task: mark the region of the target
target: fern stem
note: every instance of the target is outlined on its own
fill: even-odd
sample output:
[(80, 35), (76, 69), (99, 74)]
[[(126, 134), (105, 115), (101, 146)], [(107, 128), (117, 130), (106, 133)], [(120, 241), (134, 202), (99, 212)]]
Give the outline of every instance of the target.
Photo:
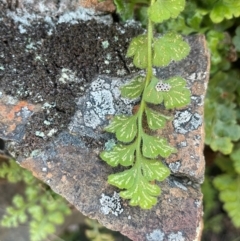
[[(136, 158), (136, 165), (139, 169), (141, 168), (140, 161), (142, 155), (141, 151), (141, 147), (143, 128), (143, 116), (146, 105), (146, 102), (145, 102), (142, 97), (138, 113), (138, 132), (137, 139)], [(148, 52), (147, 53), (147, 63), (148, 61), (147, 69), (147, 73), (145, 81), (145, 85), (144, 90), (145, 90), (149, 83), (152, 77), (152, 50), (153, 30), (153, 22), (149, 19), (148, 19), (147, 38), (148, 38), (147, 43)], [(156, 0), (151, 0), (151, 6), (155, 1)]]
[[(147, 74), (146, 78), (145, 87), (146, 88), (149, 83), (152, 76), (152, 48), (153, 32), (153, 23), (149, 18), (148, 20), (147, 37), (148, 38), (147, 42), (148, 46), (147, 45), (148, 50), (147, 55), (148, 53), (147, 60), (148, 64), (147, 69)], [(156, 0), (151, 0), (151, 6), (155, 1)]]

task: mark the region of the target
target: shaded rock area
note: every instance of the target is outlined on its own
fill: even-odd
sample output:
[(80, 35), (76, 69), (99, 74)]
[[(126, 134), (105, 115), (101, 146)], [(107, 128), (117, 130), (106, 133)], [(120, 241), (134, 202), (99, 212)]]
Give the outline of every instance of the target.
[[(174, 117), (165, 130), (157, 133), (166, 136), (174, 147), (179, 151), (164, 162), (171, 168), (171, 176), (160, 184), (162, 192), (157, 205), (150, 210), (142, 210), (137, 207), (129, 207), (128, 201), (120, 199), (117, 189), (107, 184), (107, 176), (119, 169), (109, 167), (99, 159), (99, 154), (104, 147), (104, 143), (115, 137), (102, 131), (113, 115), (120, 113), (130, 114), (138, 100), (130, 101), (120, 97), (119, 87), (139, 72), (125, 56), (128, 45), (132, 37), (144, 32), (137, 24), (129, 23), (123, 25), (99, 20), (81, 21), (79, 16), (88, 16), (85, 20), (89, 20), (89, 12), (86, 14), (82, 8), (75, 9), (78, 15), (66, 11), (47, 18), (44, 11), (34, 16), (25, 10), (11, 12), (4, 2), (0, 6), (0, 117), (0, 137), (6, 141), (8, 151), (15, 157), (22, 167), (32, 171), (33, 175), (45, 182), (56, 192), (64, 197), (86, 216), (96, 219), (106, 227), (120, 232), (135, 241), (147, 241), (200, 240), (202, 212), (202, 197), (200, 186), (203, 180), (204, 166), (203, 147), (204, 143), (203, 122), (203, 102), (207, 84), (209, 65), (209, 57), (204, 37), (199, 35), (186, 38), (191, 47), (190, 56), (178, 63), (171, 63), (169, 67), (156, 69), (156, 73), (159, 78), (166, 78), (170, 76), (179, 75), (185, 78), (192, 93), (191, 104), (184, 108), (169, 113)], [(161, 105), (157, 109), (164, 111)]]

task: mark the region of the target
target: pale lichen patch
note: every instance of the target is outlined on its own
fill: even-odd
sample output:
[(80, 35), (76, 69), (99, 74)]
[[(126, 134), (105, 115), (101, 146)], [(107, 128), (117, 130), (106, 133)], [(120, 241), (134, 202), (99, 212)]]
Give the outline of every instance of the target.
[(166, 240), (171, 241), (185, 241), (185, 239), (182, 234), (182, 232), (178, 231), (180, 232), (175, 233), (171, 233), (168, 235), (168, 239)]
[(38, 131), (37, 132), (36, 130), (35, 135), (39, 137), (44, 138), (45, 136), (44, 132)]
[(70, 69), (64, 68), (61, 71), (61, 75), (59, 79), (59, 83), (60, 82), (63, 84), (65, 84), (73, 82), (79, 83), (83, 80), (79, 79), (76, 75), (74, 71), (73, 73)]
[(44, 124), (46, 125), (50, 125), (52, 123), (50, 121), (46, 120), (44, 120)]
[(36, 149), (32, 151), (30, 155), (32, 157), (36, 157), (40, 155), (41, 154), (41, 150), (40, 149)]
[(126, 74), (126, 70), (124, 69), (119, 69), (118, 71), (117, 69), (117, 74), (118, 76), (122, 76)]
[(118, 193), (114, 192), (113, 196), (111, 197), (106, 195), (102, 193), (100, 200), (101, 207), (100, 209), (102, 213), (106, 215), (110, 213), (111, 213), (116, 216), (119, 216), (123, 211), (123, 209), (121, 203), (120, 197)]
[[(16, 23), (18, 24), (18, 28), (20, 33), (22, 34), (27, 32), (27, 27), (31, 25), (34, 21), (38, 21), (39, 19), (43, 19), (46, 24), (50, 27), (50, 36), (52, 31), (55, 27), (56, 23), (58, 24), (65, 23), (76, 24), (80, 21), (88, 21), (94, 19), (99, 22), (106, 24), (112, 24), (112, 19), (111, 15), (98, 16), (95, 10), (91, 9), (88, 9), (81, 7), (76, 8), (75, 11), (68, 11), (68, 9), (64, 9), (64, 11), (59, 10), (61, 9), (50, 8), (44, 3), (40, 2), (38, 5), (34, 6), (38, 11), (38, 13), (31, 13), (26, 10), (18, 9), (15, 11), (8, 11), (7, 16), (12, 19)], [(49, 17), (49, 15), (54, 16), (58, 16), (58, 19), (53, 17)]]
[(179, 172), (178, 171), (179, 169), (181, 164), (180, 163), (178, 160), (177, 162), (171, 163), (170, 162), (169, 167), (173, 173)]
[(175, 117), (173, 121), (173, 125), (176, 132), (181, 134), (185, 134), (191, 131), (198, 129), (202, 124), (202, 117), (200, 114), (196, 113), (192, 113), (188, 110), (185, 110), (181, 111), (176, 111)]
[(116, 145), (116, 141), (114, 139), (110, 139), (103, 145), (105, 146), (105, 150), (107, 151), (111, 151), (114, 147)]
[(50, 130), (47, 135), (48, 137), (52, 137), (58, 130), (55, 128), (54, 128)]
[(200, 96), (193, 95), (192, 97), (191, 95), (191, 101), (196, 104), (196, 105), (201, 106), (204, 104), (204, 95), (200, 95)]
[(73, 24), (77, 24), (78, 22), (78, 20), (88, 21), (89, 20), (94, 19), (98, 21), (103, 23), (108, 24), (112, 23), (112, 20), (110, 15), (103, 16), (99, 17), (93, 9), (88, 9), (81, 7), (80, 7), (74, 11), (69, 11), (60, 16), (58, 22), (59, 23), (67, 22)]
[(109, 42), (107, 40), (102, 42), (102, 47), (105, 49), (109, 47)]
[(72, 122), (70, 123), (69, 128), (72, 133), (80, 127), (82, 131), (87, 127), (92, 129), (96, 129), (97, 127), (107, 123), (107, 117), (116, 114), (125, 114), (130, 115), (132, 110), (132, 106), (137, 100), (128, 100), (121, 98), (121, 94), (119, 88), (123, 84), (123, 80), (119, 78), (109, 78), (105, 76), (99, 76), (94, 80), (86, 91), (84, 97), (80, 97), (77, 102), (78, 109), (76, 112)]
[(179, 188), (185, 191), (187, 191), (187, 189), (184, 185), (179, 182), (175, 180), (172, 182)]
[(194, 203), (197, 207), (200, 207), (202, 205), (202, 201), (200, 200), (195, 200)]
[(208, 73), (206, 72), (196, 72), (194, 73), (193, 73), (187, 76), (186, 79), (190, 81), (191, 82), (192, 82), (205, 79), (207, 77)]
[(150, 241), (163, 241), (164, 239), (165, 234), (159, 229), (157, 229), (155, 230), (149, 234), (146, 235), (147, 240)]

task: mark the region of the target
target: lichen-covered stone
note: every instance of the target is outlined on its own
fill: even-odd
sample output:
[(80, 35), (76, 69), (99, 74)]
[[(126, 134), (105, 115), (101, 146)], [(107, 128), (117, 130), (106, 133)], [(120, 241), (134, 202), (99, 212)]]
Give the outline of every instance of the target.
[[(47, 5), (37, 5), (37, 11), (30, 14), (23, 9), (19, 11), (10, 11), (6, 9), (8, 3), (0, 3), (1, 10), (0, 23), (0, 78), (0, 137), (6, 140), (7, 148), (20, 164), (46, 183), (56, 192), (64, 197), (86, 216), (97, 219), (108, 228), (119, 231), (133, 240), (145, 241), (199, 240), (202, 224), (202, 197), (200, 186), (203, 180), (204, 166), (203, 147), (204, 143), (203, 120), (203, 104), (209, 68), (209, 58), (203, 36), (191, 36), (187, 38), (191, 48), (190, 56), (178, 63), (171, 63), (169, 67), (155, 69), (156, 75), (164, 79), (174, 75), (179, 75), (186, 79), (192, 94), (191, 103), (184, 108), (172, 111), (173, 122), (168, 124), (167, 128), (157, 133), (165, 136), (178, 151), (165, 161), (171, 170), (171, 176), (160, 184), (162, 193), (152, 210), (143, 210), (128, 205), (128, 201), (120, 199), (116, 188), (107, 184), (107, 176), (117, 170), (106, 165), (99, 157), (100, 151), (115, 144), (114, 136), (102, 131), (114, 114), (120, 113), (131, 114), (139, 100), (130, 101), (121, 97), (119, 87), (130, 80), (138, 71), (125, 56), (127, 47), (131, 38), (143, 31), (130, 23), (124, 26), (117, 24), (108, 25), (92, 21), (82, 22), (75, 16), (80, 16), (77, 12), (71, 13), (62, 11), (56, 20), (52, 14), (57, 11)], [(40, 11), (45, 7), (49, 9), (49, 14)], [(166, 113), (161, 105), (156, 107)], [(59, 22), (60, 18), (68, 23)], [(10, 20), (15, 20), (13, 27)], [(26, 1), (19, 2), (24, 5)]]

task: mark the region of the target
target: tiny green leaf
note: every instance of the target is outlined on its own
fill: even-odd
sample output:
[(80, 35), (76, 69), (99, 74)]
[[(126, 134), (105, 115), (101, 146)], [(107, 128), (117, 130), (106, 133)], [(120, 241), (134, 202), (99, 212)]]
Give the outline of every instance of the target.
[(121, 87), (121, 95), (126, 98), (133, 99), (139, 97), (141, 95), (144, 88), (145, 82), (144, 83), (145, 78), (141, 76), (137, 76), (129, 83), (128, 84)]
[(127, 57), (132, 57), (133, 55), (133, 62), (136, 67), (141, 68), (146, 68), (148, 63), (147, 60), (147, 51), (148, 53), (147, 46), (147, 35), (140, 35), (140, 36), (133, 38), (128, 49), (127, 53)]
[(125, 190), (120, 192), (120, 196), (123, 198), (127, 199), (131, 199), (130, 201), (130, 205), (135, 206), (139, 205), (141, 208), (145, 209), (149, 209), (154, 205), (157, 203), (157, 198), (155, 197), (159, 195), (161, 191), (159, 187), (155, 184), (150, 184), (148, 180), (144, 177), (140, 169), (135, 168), (131, 168), (131, 169), (121, 172), (122, 173), (113, 174), (108, 177), (108, 181), (109, 183), (122, 189), (127, 189)]
[(144, 92), (143, 97), (146, 102), (154, 104), (160, 104), (164, 99), (164, 104), (167, 109), (176, 108), (182, 107), (190, 103), (191, 98), (190, 100), (191, 92), (185, 87), (186, 83), (186, 80), (178, 76), (163, 81), (162, 86), (166, 85), (165, 89), (161, 90), (160, 86), (158, 89), (159, 82), (161, 82), (160, 80), (155, 77), (154, 76)]
[(235, 31), (236, 33), (236, 34), (233, 38), (232, 40), (234, 44), (237, 51), (240, 52), (240, 26), (238, 26)]
[(13, 203), (16, 207), (17, 208), (22, 209), (20, 208), (24, 207), (25, 202), (24, 201), (23, 197), (21, 195), (17, 194), (13, 197), (12, 203), (13, 201)]
[(224, 204), (224, 208), (227, 212), (233, 223), (236, 227), (240, 227), (240, 221), (239, 223), (240, 215), (239, 209), (240, 203), (239, 188), (240, 184), (240, 180), (239, 175), (236, 176), (231, 173), (232, 174), (223, 174), (216, 177), (213, 181), (214, 186), (220, 191), (220, 196), (219, 194), (220, 199)]
[(137, 131), (136, 116), (130, 116), (126, 121), (122, 123), (122, 125), (116, 132), (116, 136), (118, 140), (126, 143), (129, 142), (133, 141), (134, 137), (135, 138)]
[(145, 110), (146, 115), (147, 119), (147, 122), (150, 129), (155, 130), (159, 129), (164, 127), (166, 123), (166, 121), (171, 119), (171, 117), (166, 116), (155, 111), (150, 108), (146, 107)]
[(161, 162), (157, 160), (150, 160), (143, 158), (142, 159), (142, 169), (144, 177), (149, 181), (158, 180), (158, 181), (162, 181), (167, 178), (170, 174), (170, 170)]
[(163, 93), (164, 104), (167, 109), (178, 108), (185, 106), (190, 103), (191, 98), (191, 94), (190, 90), (185, 87), (186, 83), (186, 81), (182, 78), (178, 76), (167, 80), (166, 83), (173, 87), (167, 92), (163, 92), (162, 95)]
[(142, 174), (141, 171), (138, 171), (133, 184), (128, 190), (122, 191), (120, 193), (121, 198), (130, 199), (130, 204), (131, 206), (135, 206), (139, 205), (142, 209), (149, 209), (154, 205), (157, 203), (157, 198), (155, 197), (159, 195), (161, 191), (159, 187), (155, 184), (150, 184)]
[(218, 175), (215, 179), (214, 177), (213, 183), (216, 188), (221, 191), (227, 190), (230, 187), (228, 186), (232, 186), (232, 185), (235, 181), (232, 176), (233, 175), (225, 174), (221, 174), (223, 175)]
[(133, 141), (133, 140), (135, 137), (137, 132), (137, 128), (136, 121), (137, 116), (132, 116), (118, 115), (120, 116), (115, 116), (109, 126), (106, 127), (105, 130), (112, 133), (116, 133), (116, 136), (118, 140), (126, 143), (129, 142)]
[(59, 211), (54, 211), (56, 212), (52, 212), (51, 215), (50, 214), (48, 220), (54, 224), (62, 224), (64, 222), (64, 218), (63, 214)]
[(185, 0), (157, 0), (154, 4), (149, 7), (148, 13), (149, 17), (152, 21), (156, 23), (160, 23), (170, 18), (176, 18), (179, 14), (184, 9), (185, 5)]
[(134, 183), (136, 179), (138, 172), (136, 168), (132, 168), (119, 173), (109, 175), (108, 178), (108, 183), (112, 185), (116, 186), (121, 189), (128, 189), (133, 186)]
[(143, 151), (143, 155), (148, 158), (155, 158), (159, 156), (159, 155), (162, 157), (168, 157), (171, 153), (176, 152), (176, 149), (172, 147), (168, 144), (166, 139), (157, 137), (150, 136), (144, 133), (142, 135), (143, 145), (142, 149)]
[(212, 139), (210, 144), (210, 148), (211, 147), (213, 151), (218, 151), (218, 150), (222, 152), (223, 154), (227, 155), (231, 153), (233, 148), (233, 143), (232, 143), (230, 138), (226, 137), (218, 137), (213, 139)]
[(136, 147), (136, 143), (135, 142), (132, 144), (127, 146), (123, 145), (120, 144), (115, 146), (112, 151), (107, 151), (101, 152), (100, 157), (110, 165), (114, 167), (120, 164), (123, 166), (129, 166), (133, 164), (134, 159), (134, 155)]
[(125, 1), (121, 0), (114, 0), (114, 3), (116, 7), (116, 11), (121, 19), (121, 20), (125, 22), (126, 20), (133, 19), (134, 11), (134, 6), (135, 6), (134, 2), (128, 2), (124, 0)]
[(181, 60), (186, 57), (189, 53), (190, 52), (190, 48), (187, 42), (184, 41), (181, 35), (171, 32), (170, 32), (155, 41), (153, 45), (154, 54), (153, 55), (153, 65), (160, 67), (162, 66), (166, 66), (173, 60), (177, 61)]
[(149, 103), (155, 104), (159, 104), (163, 102), (163, 97), (162, 93), (157, 91), (155, 87), (159, 81), (160, 80), (155, 77), (153, 77), (150, 83), (145, 90), (143, 96), (144, 101), (148, 102)]
[(236, 0), (223, 0), (219, 1), (216, 1), (210, 15), (211, 20), (215, 23), (219, 23), (223, 21), (225, 17), (227, 19), (231, 19), (234, 17), (239, 17), (240, 15), (240, 1)]
[(109, 125), (107, 127), (106, 126), (104, 130), (111, 133), (115, 133), (118, 129), (119, 128), (121, 127), (122, 123), (122, 122), (126, 121), (129, 117), (128, 116), (120, 115), (118, 116), (114, 116), (114, 117), (111, 121)]
[(131, 199), (130, 202), (130, 206), (135, 206), (139, 205), (142, 209), (148, 209), (152, 208), (152, 206), (156, 205), (157, 201), (157, 200), (156, 196), (160, 195), (161, 191), (159, 187), (155, 184), (150, 184), (150, 183), (146, 181), (144, 177), (138, 179), (130, 189), (123, 191), (120, 192), (120, 196), (123, 198), (127, 199)]
[(240, 173), (240, 149), (236, 149), (231, 153), (230, 157), (233, 161), (233, 163), (235, 170), (239, 175)]
[(232, 119), (232, 123), (226, 122), (223, 121), (218, 119), (215, 124), (214, 131), (217, 136), (224, 137), (228, 137), (233, 141), (238, 141), (240, 137), (240, 126), (238, 124), (234, 123), (234, 119)]

